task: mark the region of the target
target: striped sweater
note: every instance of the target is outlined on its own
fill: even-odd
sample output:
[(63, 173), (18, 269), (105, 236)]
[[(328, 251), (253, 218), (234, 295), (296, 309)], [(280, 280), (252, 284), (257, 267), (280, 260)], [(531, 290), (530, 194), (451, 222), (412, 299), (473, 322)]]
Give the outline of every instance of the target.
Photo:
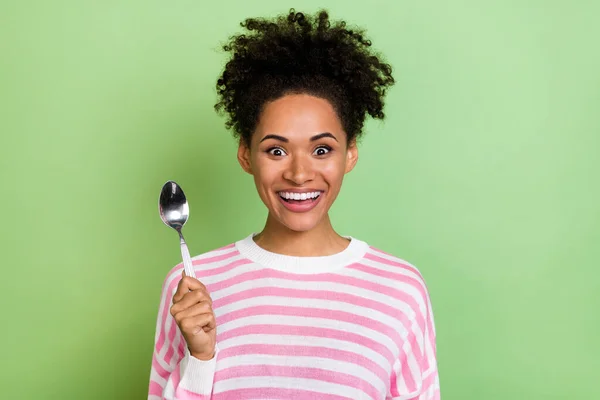
[(343, 252), (323, 257), (295, 257), (271, 253), (256, 245), (251, 235), (235, 243), (192, 259), (197, 278), (205, 284), (211, 295), (217, 323), (216, 357), (209, 361), (201, 361), (190, 355), (182, 335), (169, 311), (178, 282), (181, 278), (182, 264), (171, 270), (164, 282), (158, 314), (148, 399), (196, 399), (209, 400), (278, 399), (336, 400), (347, 399), (398, 400), (402, 399), (435, 400), (440, 399), (436, 355), (435, 330), (430, 300), (425, 283), (417, 268), (402, 260), (378, 250), (355, 238)]

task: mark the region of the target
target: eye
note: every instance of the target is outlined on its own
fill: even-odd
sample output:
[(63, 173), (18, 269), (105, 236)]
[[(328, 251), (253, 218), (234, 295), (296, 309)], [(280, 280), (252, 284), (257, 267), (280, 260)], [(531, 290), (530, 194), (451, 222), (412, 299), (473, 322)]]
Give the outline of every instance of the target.
[(331, 150), (332, 149), (328, 146), (319, 146), (316, 150), (315, 148), (314, 154), (318, 156), (322, 156), (330, 152)]
[(271, 155), (278, 157), (283, 156), (286, 154), (284, 150), (282, 148), (278, 147), (274, 147), (267, 150), (267, 152)]

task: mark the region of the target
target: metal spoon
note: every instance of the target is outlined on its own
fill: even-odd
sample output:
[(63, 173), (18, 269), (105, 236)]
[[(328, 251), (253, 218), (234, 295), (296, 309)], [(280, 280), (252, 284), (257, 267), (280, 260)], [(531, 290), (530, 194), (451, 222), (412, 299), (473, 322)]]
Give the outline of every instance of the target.
[(196, 277), (192, 265), (190, 254), (182, 233), (182, 229), (186, 222), (189, 216), (189, 207), (185, 196), (180, 186), (173, 181), (167, 181), (162, 188), (159, 199), (159, 213), (162, 220), (166, 225), (174, 229), (178, 232), (180, 239), (180, 244), (185, 273), (187, 276)]

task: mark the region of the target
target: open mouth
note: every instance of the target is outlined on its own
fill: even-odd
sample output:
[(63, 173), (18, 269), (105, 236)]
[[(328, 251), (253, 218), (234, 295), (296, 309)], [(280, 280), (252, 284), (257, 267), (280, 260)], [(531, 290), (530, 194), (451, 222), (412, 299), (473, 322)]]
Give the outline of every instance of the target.
[(309, 204), (315, 202), (320, 196), (322, 192), (320, 191), (313, 192), (300, 193), (292, 192), (278, 192), (278, 194), (286, 203), (293, 204)]

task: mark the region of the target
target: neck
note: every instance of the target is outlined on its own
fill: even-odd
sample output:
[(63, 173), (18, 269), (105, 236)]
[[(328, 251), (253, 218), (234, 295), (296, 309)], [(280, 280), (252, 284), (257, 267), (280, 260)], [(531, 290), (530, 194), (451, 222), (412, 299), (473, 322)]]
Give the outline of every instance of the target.
[(254, 241), (257, 245), (266, 250), (275, 253), (292, 256), (326, 256), (335, 254), (344, 250), (350, 242), (345, 238), (336, 233), (332, 226), (328, 215), (314, 228), (308, 231), (294, 231), (281, 224), (273, 217), (269, 214), (264, 228), (259, 234), (254, 237)]

